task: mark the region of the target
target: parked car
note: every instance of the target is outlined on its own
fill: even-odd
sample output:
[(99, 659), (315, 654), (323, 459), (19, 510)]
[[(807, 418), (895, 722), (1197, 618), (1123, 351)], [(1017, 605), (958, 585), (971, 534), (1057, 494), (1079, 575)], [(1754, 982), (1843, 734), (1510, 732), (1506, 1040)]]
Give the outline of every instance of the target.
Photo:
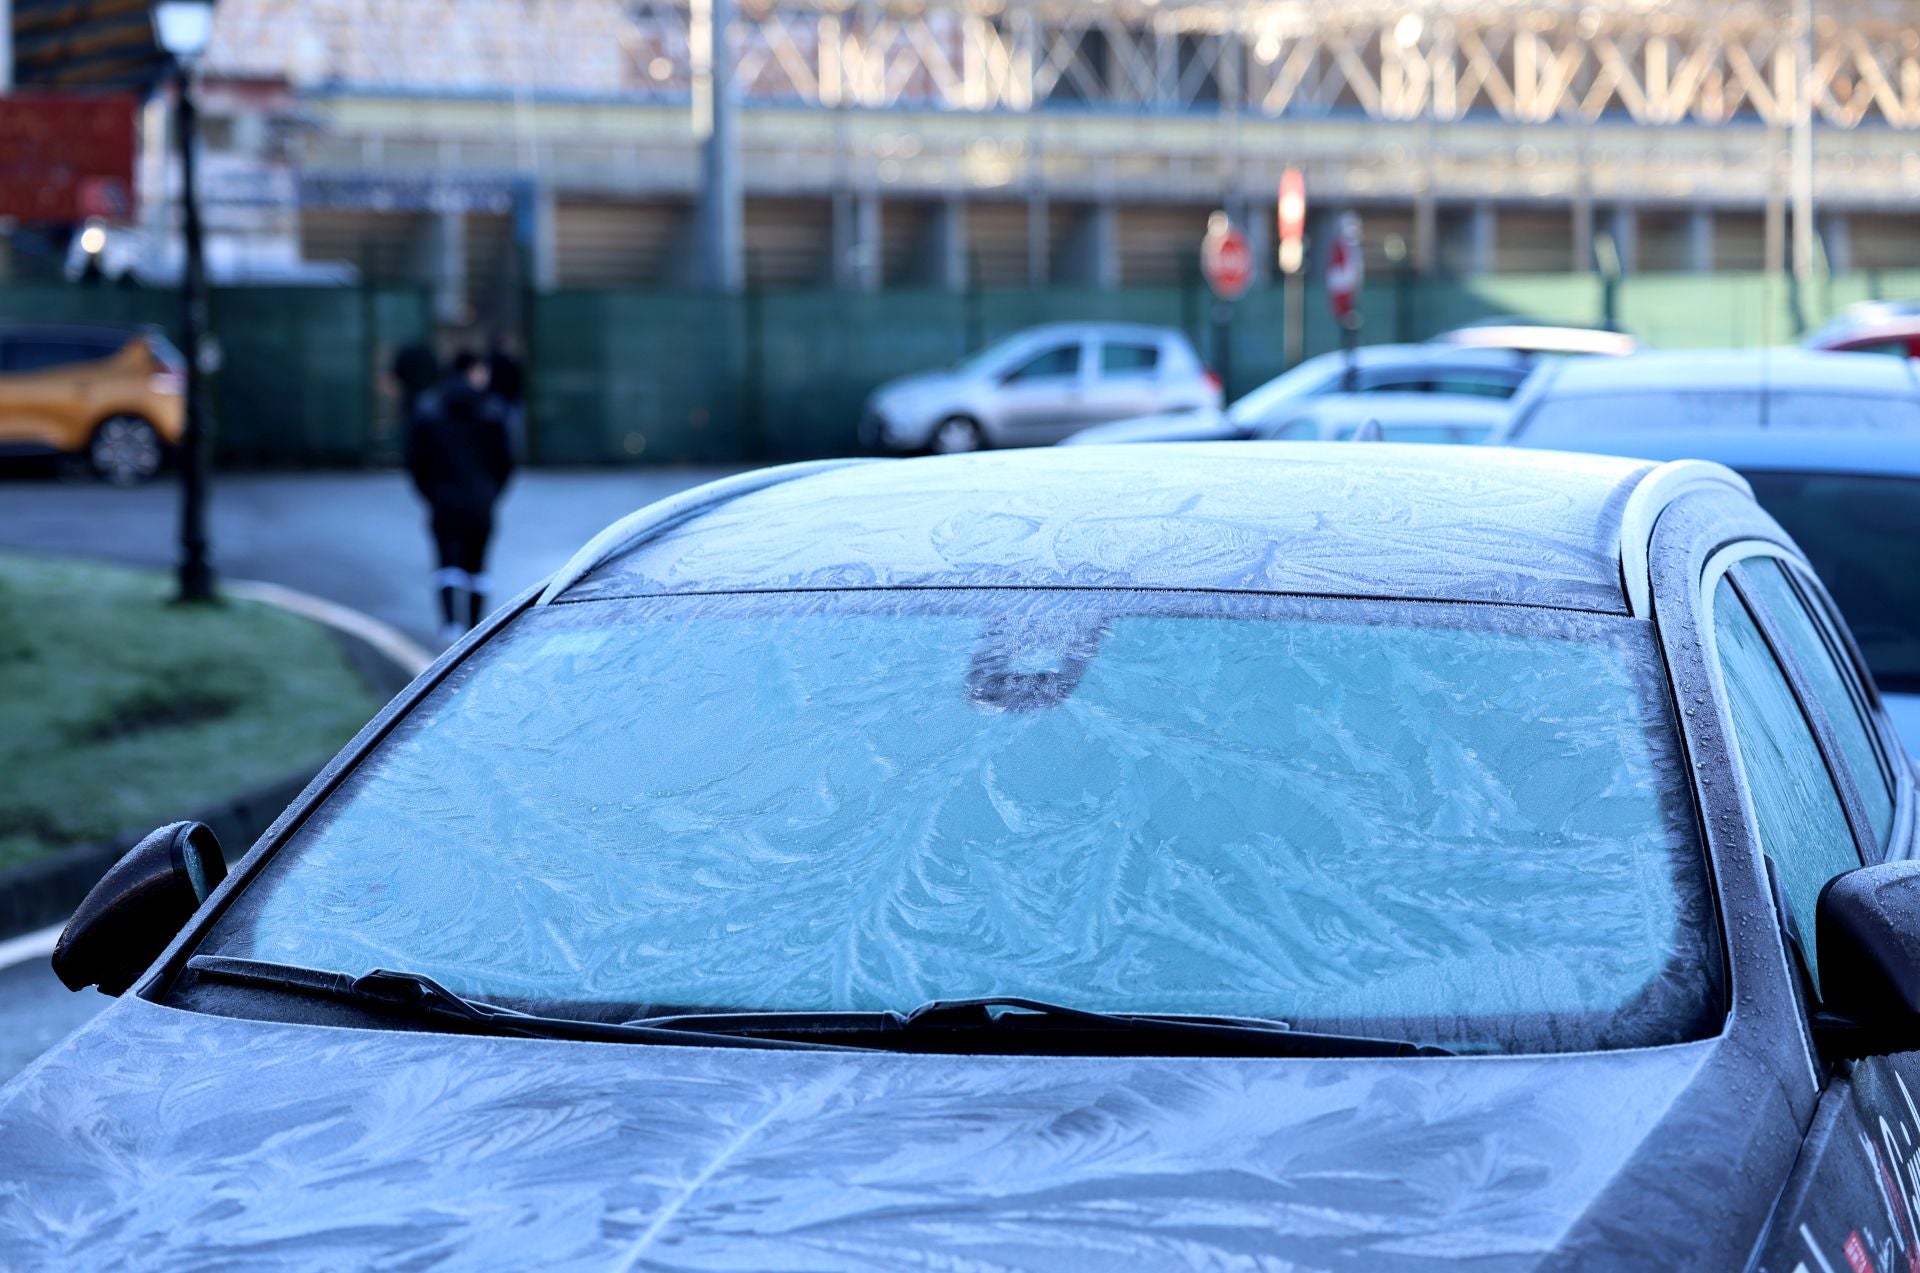
[(1540, 446), (1576, 445), (1581, 437), (1596, 429), (1635, 428), (1663, 434), (1676, 428), (1844, 427), (1905, 429), (1920, 426), (1920, 378), (1906, 362), (1858, 355), (1782, 349), (1648, 352), (1620, 360), (1569, 359), (1546, 362), (1515, 397), (1506, 436)]
[(1761, 504), (1792, 534), (1833, 593), (1859, 641), (1909, 749), (1920, 756), (1920, 392), (1909, 363), (1856, 355), (1781, 353), (1643, 356), (1605, 366), (1571, 363), (1547, 370), (1523, 392), (1500, 439), (1513, 445), (1608, 453), (1657, 460), (1695, 457), (1723, 462), (1747, 478)]
[(1505, 402), (1460, 395), (1391, 392), (1371, 394), (1335, 394), (1310, 399), (1260, 425), (1253, 436), (1261, 440), (1349, 441), (1364, 431), (1369, 440), (1412, 443), (1473, 444), (1485, 442), (1504, 427), (1509, 412)]
[(70, 984), (132, 990), (0, 1091), (0, 1246), (12, 1267), (480, 1267), (1717, 1268), (1901, 1266), (1920, 1251), (1889, 1199), (1909, 1197), (1920, 1036), (1915, 788), (1823, 587), (1795, 546), (1725, 468), (1498, 449), (1302, 443), (1033, 451), (899, 462), (832, 462), (747, 473), (642, 510), (453, 649), (370, 725), (231, 871), (205, 827), (163, 828), (104, 878), (60, 938), (54, 969)]
[(1169, 417), (1097, 427), (1069, 437), (1060, 445), (1092, 445), (1119, 442), (1168, 442), (1242, 440), (1349, 440), (1366, 425), (1372, 424), (1371, 440), (1410, 442), (1476, 443), (1485, 441), (1503, 428), (1509, 412), (1505, 403), (1463, 395), (1387, 392), (1380, 393), (1328, 394), (1301, 399), (1276, 410), (1249, 429), (1223, 430), (1218, 416)]
[(1435, 343), (1464, 348), (1501, 349), (1528, 354), (1594, 355), (1619, 357), (1638, 352), (1639, 344), (1631, 335), (1607, 329), (1542, 323), (1521, 317), (1505, 317), (1467, 325), (1432, 338)]
[(159, 471), (167, 448), (177, 443), (183, 430), (184, 363), (178, 352), (159, 334), (104, 327), (0, 324), (0, 455), (62, 454), (83, 458), (101, 478), (119, 485), (147, 481)]
[(1804, 347), (1815, 350), (1889, 354), (1905, 358), (1920, 357), (1920, 303), (1874, 301), (1850, 306), (1831, 322), (1808, 335), (1803, 342)]
[(958, 453), (992, 447), (1047, 444), (1094, 423), (1151, 413), (1217, 410), (1220, 404), (1220, 382), (1206, 369), (1185, 336), (1176, 330), (1127, 324), (1076, 323), (1050, 325), (1023, 331), (946, 370), (913, 375), (883, 384), (869, 399), (859, 432), (863, 446), (898, 452)]
[(1345, 393), (1435, 394), (1503, 400), (1513, 395), (1532, 371), (1532, 359), (1506, 351), (1462, 349), (1433, 345), (1376, 345), (1356, 349), (1351, 364), (1341, 351), (1310, 358), (1241, 398), (1223, 412), (1217, 410), (1145, 416), (1079, 431), (1071, 440), (1077, 444), (1121, 442), (1238, 440), (1255, 437), (1261, 428), (1284, 421), (1301, 402), (1323, 395)]

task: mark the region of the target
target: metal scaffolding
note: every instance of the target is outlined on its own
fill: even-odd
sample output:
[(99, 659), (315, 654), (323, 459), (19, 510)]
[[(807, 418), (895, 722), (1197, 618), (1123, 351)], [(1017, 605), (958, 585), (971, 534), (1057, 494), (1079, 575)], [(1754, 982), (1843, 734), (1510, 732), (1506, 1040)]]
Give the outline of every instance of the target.
[[(1111, 0), (1107, 3), (866, 2), (781, 0), (740, 5), (734, 36), (737, 79), (746, 98), (827, 106), (1024, 111), (1059, 105), (1120, 106), (1152, 111), (1235, 110), (1264, 116), (1351, 114), (1382, 120), (1497, 118), (1513, 122), (1628, 120), (1644, 124), (1753, 122), (1788, 127), (1805, 91), (1820, 122), (1847, 129), (1869, 121), (1920, 128), (1920, 3), (1824, 4), (1803, 49), (1797, 42), (1790, 5), (1608, 3), (1351, 3)], [(690, 73), (685, 4), (630, 5), (632, 62), (658, 89), (684, 88)]]
[(742, 275), (874, 287), (918, 253), (915, 277), (981, 276), (1091, 284), (1150, 276), (1172, 226), (1217, 207), (1233, 208), (1255, 225), (1285, 168), (1302, 171), (1320, 209), (1359, 208), (1415, 269), (1553, 271), (1591, 268), (1602, 241), (1631, 269), (1795, 269), (1804, 277), (1852, 261), (1920, 260), (1908, 219), (1920, 196), (1920, 63), (1920, 0), (1813, 2), (1406, 0), (347, 0), (220, 0), (210, 72), (238, 85), (274, 84), (285, 97), (282, 154), (306, 228), (328, 244), (356, 226), (417, 240), (425, 232), (372, 221), (420, 216), (446, 228), (465, 215), (511, 220), (535, 279), (598, 281), (616, 264), (622, 277), (732, 287)]
[[(1805, 93), (1822, 123), (1844, 129), (1871, 122), (1920, 128), (1920, 1), (1860, 0), (1822, 4), (1803, 45), (1797, 38), (1794, 3), (1622, 0), (1393, 0), (807, 0), (742, 0), (730, 24), (735, 78), (744, 100), (769, 104), (1021, 112), (1075, 104), (1165, 112), (1232, 111), (1269, 117), (1349, 114), (1375, 120), (1494, 118), (1519, 123), (1620, 120), (1646, 124), (1755, 122), (1788, 127)], [(297, 84), (685, 98), (693, 89), (695, 0), (408, 0), (222, 0), (212, 64), (233, 74), (284, 76)]]

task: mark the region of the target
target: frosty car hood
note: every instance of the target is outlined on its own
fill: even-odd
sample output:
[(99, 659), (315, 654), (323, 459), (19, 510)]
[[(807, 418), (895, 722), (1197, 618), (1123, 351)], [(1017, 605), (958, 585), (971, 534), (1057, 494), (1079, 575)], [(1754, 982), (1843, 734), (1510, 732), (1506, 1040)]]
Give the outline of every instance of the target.
[[(1753, 1167), (1749, 1129), (1771, 1112), (1748, 1091), (1739, 1120), (1687, 1106), (1711, 1080), (1717, 1043), (1551, 1058), (1363, 1060), (969, 1058), (626, 1046), (367, 1031), (204, 1016), (124, 999), (0, 1091), (0, 1245), (10, 1267), (204, 1268), (233, 1262), (327, 1268), (371, 1266), (845, 1268), (932, 1262), (993, 1269), (1082, 1267), (1525, 1268), (1597, 1251), (1671, 1268), (1643, 1214), (1666, 1208), (1691, 1258), (1727, 1259), (1730, 1225), (1752, 1224), (1734, 1183)], [(1658, 1142), (1669, 1156), (1630, 1209), (1618, 1201), (1630, 1160)], [(1596, 1229), (1593, 1211), (1633, 1211)]]

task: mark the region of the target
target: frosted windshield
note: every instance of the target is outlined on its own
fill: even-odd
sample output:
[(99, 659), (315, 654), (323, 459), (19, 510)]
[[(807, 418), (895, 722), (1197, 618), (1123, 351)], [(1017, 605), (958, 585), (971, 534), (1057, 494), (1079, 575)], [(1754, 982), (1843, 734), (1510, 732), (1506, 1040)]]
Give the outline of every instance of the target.
[(1237, 1014), (1484, 1049), (1580, 1049), (1692, 1038), (1716, 1021), (1719, 976), (1695, 825), (1647, 624), (1546, 610), (1169, 594), (981, 590), (662, 598), (566, 605), (528, 614), (437, 689), (268, 866), (203, 949), (350, 972), (385, 966), (427, 973), (459, 992), (510, 1001), (765, 1010), (904, 1010), (938, 997), (1018, 994), (1102, 1010)]

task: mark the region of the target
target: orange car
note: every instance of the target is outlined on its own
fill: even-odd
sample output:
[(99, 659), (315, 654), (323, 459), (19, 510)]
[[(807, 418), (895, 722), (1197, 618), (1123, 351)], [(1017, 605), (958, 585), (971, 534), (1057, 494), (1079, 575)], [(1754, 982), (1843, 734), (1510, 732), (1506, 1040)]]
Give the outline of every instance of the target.
[(0, 454), (56, 453), (84, 458), (100, 477), (115, 484), (126, 485), (150, 479), (159, 471), (167, 448), (178, 442), (183, 428), (184, 360), (160, 334), (116, 328), (10, 324), (0, 326)]

